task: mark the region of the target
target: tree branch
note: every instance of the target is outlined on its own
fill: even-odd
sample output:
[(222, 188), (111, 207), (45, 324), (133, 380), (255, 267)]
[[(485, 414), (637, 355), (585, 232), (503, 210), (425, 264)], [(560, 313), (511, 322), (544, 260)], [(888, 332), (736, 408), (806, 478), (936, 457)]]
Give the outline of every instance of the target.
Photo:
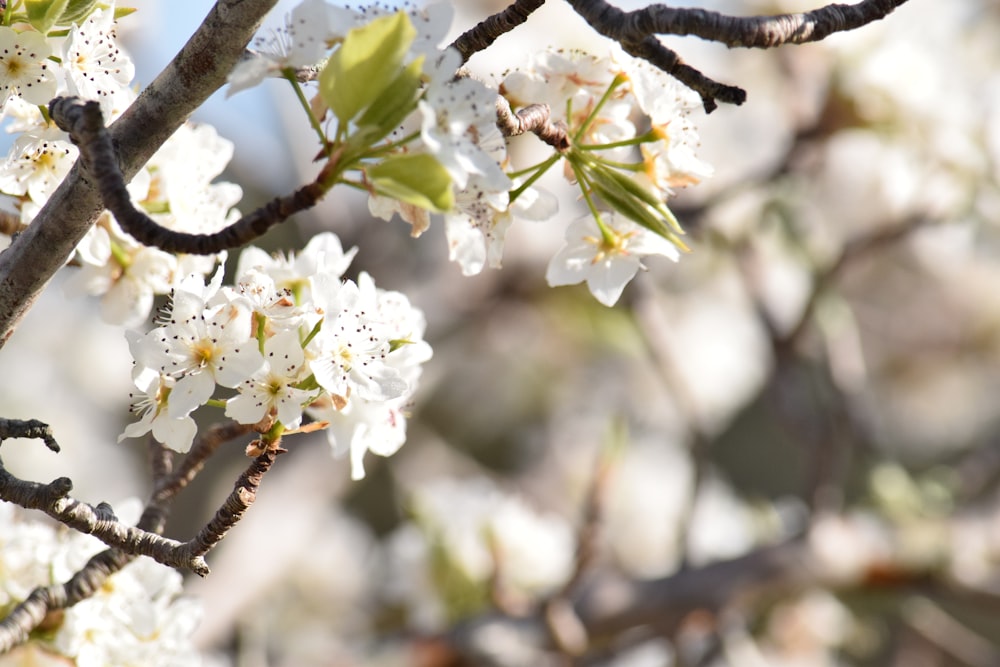
[(546, 104), (532, 104), (513, 112), (507, 99), (502, 95), (498, 95), (496, 100), (497, 118), (497, 125), (503, 135), (509, 137), (518, 136), (527, 132), (532, 132), (541, 140), (561, 153), (569, 149), (570, 145), (567, 126), (561, 121), (554, 123), (550, 120), (551, 109)]
[(684, 36), (690, 35), (725, 44), (730, 47), (770, 48), (789, 43), (796, 44), (821, 40), (833, 33), (851, 30), (883, 18), (908, 0), (865, 0), (855, 5), (831, 4), (811, 12), (770, 16), (736, 17), (702, 9), (676, 8), (658, 4), (627, 13), (601, 0), (566, 0), (598, 33), (618, 42), (631, 55), (644, 59), (673, 76), (700, 95), (706, 112), (710, 114), (717, 106), (716, 101), (739, 105), (745, 101), (746, 93), (740, 88), (715, 82), (684, 62), (672, 51), (663, 46), (654, 35), (661, 34)]
[[(109, 129), (124, 179), (129, 181), (164, 142), (212, 93), (223, 85), (229, 72), (242, 55), (264, 16), (277, 0), (219, 0), (198, 29), (170, 64)], [(98, 190), (76, 165), (25, 231), (0, 256), (0, 347), (6, 344), (20, 320), (30, 308), (52, 275), (62, 266), (103, 209)]]
[(103, 117), (98, 103), (73, 97), (55, 98), (49, 106), (51, 116), (60, 128), (69, 133), (73, 142), (79, 146), (84, 165), (96, 182), (105, 208), (112, 212), (124, 231), (143, 244), (157, 247), (165, 251), (206, 255), (241, 246), (261, 236), (271, 227), (282, 222), (292, 215), (315, 205), (328, 189), (323, 183), (332, 165), (332, 161), (320, 173), (316, 180), (296, 190), (293, 194), (275, 199), (218, 232), (207, 234), (193, 234), (175, 231), (162, 226), (132, 204), (125, 180), (119, 168), (111, 138), (103, 123)]
[(489, 17), (458, 37), (450, 46), (456, 48), (461, 54), (463, 64), (474, 54), (487, 48), (493, 44), (498, 37), (512, 30), (526, 21), (529, 15), (542, 6), (546, 0), (515, 0), (515, 2), (500, 12)]
[(772, 48), (788, 43), (798, 44), (821, 40), (834, 33), (856, 29), (885, 17), (908, 0), (864, 0), (854, 5), (831, 4), (810, 12), (769, 16), (734, 17), (703, 9), (677, 8), (657, 4), (627, 13), (601, 0), (566, 0), (597, 32), (619, 42), (639, 42), (654, 34), (689, 35), (722, 43), (730, 47), (759, 48)]

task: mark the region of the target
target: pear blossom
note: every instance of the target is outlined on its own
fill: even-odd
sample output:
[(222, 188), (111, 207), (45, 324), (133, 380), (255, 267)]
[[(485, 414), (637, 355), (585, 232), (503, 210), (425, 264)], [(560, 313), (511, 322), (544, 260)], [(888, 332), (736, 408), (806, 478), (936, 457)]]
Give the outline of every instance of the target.
[(603, 234), (594, 219), (588, 216), (571, 223), (566, 232), (566, 245), (556, 253), (548, 265), (546, 276), (549, 286), (571, 285), (586, 281), (592, 294), (604, 305), (613, 306), (621, 296), (625, 286), (643, 266), (641, 260), (644, 256), (661, 255), (677, 262), (680, 256), (678, 248), (664, 238), (631, 221), (619, 214), (613, 213), (606, 224), (608, 234)]
[(468, 276), (480, 273), (487, 262), (491, 268), (499, 268), (501, 264), (505, 235), (514, 219), (508, 211), (508, 192), (491, 192), (484, 189), (478, 178), (472, 177), (469, 181), (467, 188), (456, 194), (456, 210), (445, 214), (446, 234), (449, 246), (449, 259), (460, 264), (463, 274)]
[(45, 128), (24, 133), (16, 139), (6, 159), (0, 167), (0, 190), (8, 194), (17, 196), (28, 195), (32, 201), (40, 205), (44, 204), (69, 172), (75, 161), (79, 151), (68, 139), (67, 135), (55, 128)]
[(251, 55), (238, 63), (228, 77), (229, 85), (226, 96), (258, 85), (266, 78), (279, 75), (286, 70), (316, 65), (323, 59), (328, 48), (338, 41), (359, 21), (359, 14), (352, 9), (330, 5), (324, 0), (305, 0), (294, 8), (282, 27), (274, 31), (269, 38), (257, 38)]
[(52, 53), (52, 48), (46, 40), (45, 35), (32, 31), (18, 32), (7, 26), (0, 26), (0, 107), (12, 96), (19, 96), (32, 104), (45, 105), (55, 96), (57, 88), (57, 80), (47, 60)]
[(364, 298), (356, 283), (348, 281), (336, 288), (328, 277), (317, 276), (318, 286), (316, 304), (326, 315), (322, 329), (314, 341), (314, 356), (309, 364), (318, 384), (336, 397), (347, 399), (353, 396), (371, 400), (386, 400), (399, 397), (407, 388), (406, 382), (400, 377), (399, 371), (386, 364), (385, 360), (391, 349), (391, 341), (388, 329), (372, 316), (378, 305)]
[(251, 309), (245, 299), (224, 300), (217, 304), (206, 304), (198, 295), (175, 289), (169, 323), (147, 333), (142, 340), (131, 348), (137, 363), (178, 379), (170, 394), (169, 415), (174, 418), (189, 414), (211, 397), (216, 384), (226, 387), (236, 387), (249, 378), (265, 364), (252, 336)]
[(114, 32), (114, 1), (108, 7), (95, 10), (81, 25), (73, 25), (62, 49), (62, 68), (65, 73), (68, 92), (84, 99), (100, 101), (107, 122), (113, 120), (133, 99), (129, 86), (135, 74), (135, 68), (130, 58), (118, 46)]
[[(166, 445), (174, 451), (185, 452), (189, 450), (197, 431), (197, 426), (194, 420), (186, 414), (175, 417), (170, 415), (167, 408), (169, 395), (176, 382), (172, 377), (158, 373), (149, 369), (141, 368), (136, 374), (135, 381), (137, 388), (143, 393), (135, 401), (130, 411), (140, 415), (139, 421), (128, 425), (118, 439), (119, 443), (126, 438), (137, 438), (151, 432), (156, 440)], [(138, 342), (138, 334), (128, 331), (130, 344)]]
[(226, 415), (244, 424), (258, 423), (268, 414), (273, 411), (277, 419), (285, 426), (295, 428), (301, 420), (302, 405), (312, 397), (311, 392), (296, 388), (294, 384), (301, 380), (304, 356), (296, 330), (279, 332), (266, 340), (264, 346), (265, 365), (238, 387), (239, 394), (226, 402)]
[(296, 253), (271, 255), (259, 248), (251, 246), (241, 252), (237, 265), (237, 275), (246, 275), (250, 269), (256, 269), (272, 279), (276, 289), (287, 290), (297, 297), (300, 305), (313, 300), (311, 282), (315, 276), (323, 275), (332, 278), (340, 278), (347, 270), (357, 252), (357, 247), (344, 251), (339, 237), (331, 233), (321, 233), (312, 237), (303, 249)]
[[(404, 444), (406, 431), (406, 409), (411, 400), (421, 373), (422, 364), (431, 358), (432, 350), (423, 339), (426, 324), (422, 312), (412, 306), (403, 293), (378, 289), (370, 275), (362, 272), (354, 289), (348, 288), (352, 301), (362, 304), (366, 318), (388, 344), (388, 352), (380, 355), (375, 364), (380, 368), (382, 384), (391, 379), (391, 386), (379, 386), (389, 398), (374, 398), (372, 393), (354, 392), (348, 397), (335, 391), (327, 393), (308, 407), (307, 412), (315, 419), (328, 422), (327, 435), (335, 456), (350, 456), (352, 479), (364, 478), (364, 457), (369, 452), (381, 456), (391, 456)], [(317, 380), (326, 373), (321, 366), (330, 363), (319, 360), (311, 362), (314, 373), (318, 363), (321, 367)]]
[(454, 80), (454, 73), (461, 64), (461, 57), (457, 50), (448, 48), (432, 63), (424, 65), (430, 80), (422, 98), (418, 103), (421, 119), (421, 140), (425, 147), (442, 165), (452, 178), (456, 188), (460, 190), (465, 188), (470, 175), (481, 176), (486, 187), (497, 190), (509, 189), (510, 182), (497, 161), (482, 147), (482, 138), (495, 131), (495, 93), (479, 82), (467, 77)]

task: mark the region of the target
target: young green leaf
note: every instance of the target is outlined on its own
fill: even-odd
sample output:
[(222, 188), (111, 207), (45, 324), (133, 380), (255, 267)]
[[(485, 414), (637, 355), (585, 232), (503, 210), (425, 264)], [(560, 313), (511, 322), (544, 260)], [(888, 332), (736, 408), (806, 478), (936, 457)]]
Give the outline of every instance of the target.
[(67, 7), (69, 0), (26, 0), (25, 7), (29, 23), (39, 32), (43, 34), (47, 33), (50, 28), (54, 26)]
[(330, 58), (319, 77), (320, 94), (343, 126), (372, 105), (396, 79), (404, 58), (416, 35), (416, 31), (404, 11), (392, 15), (379, 18), (364, 26), (350, 31), (341, 46)]
[(432, 156), (424, 154), (393, 156), (367, 170), (367, 177), (377, 193), (435, 212), (446, 212), (454, 206), (451, 177), (441, 164)]

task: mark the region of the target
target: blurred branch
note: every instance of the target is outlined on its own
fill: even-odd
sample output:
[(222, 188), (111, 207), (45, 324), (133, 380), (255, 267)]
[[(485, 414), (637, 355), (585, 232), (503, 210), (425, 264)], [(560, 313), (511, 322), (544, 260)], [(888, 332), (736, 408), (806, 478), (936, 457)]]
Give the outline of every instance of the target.
[(656, 297), (650, 280), (638, 280), (634, 292), (636, 298), (632, 306), (635, 322), (650, 354), (656, 362), (663, 380), (684, 422), (692, 465), (692, 482), (684, 510), (678, 513), (677, 538), (678, 552), (681, 558), (680, 569), (688, 566), (690, 535), (696, 501), (707, 475), (711, 439), (703, 426), (693, 396), (679, 374), (675, 363), (671, 355), (668, 337), (671, 330), (670, 323)]
[(929, 641), (965, 665), (972, 667), (988, 667), (1000, 664), (1000, 649), (988, 640), (972, 631), (929, 599), (925, 598), (916, 598), (907, 602), (903, 609), (903, 617), (907, 624)]
[[(126, 181), (131, 179), (156, 151), (208, 97), (225, 83), (227, 76), (241, 56), (264, 16), (276, 4), (276, 0), (219, 0), (176, 57), (109, 129), (120, 169)], [(31, 223), (0, 256), (0, 348), (4, 345), (54, 273), (63, 266), (73, 250), (102, 212), (103, 206), (95, 183), (86, 178), (77, 164)]]
[(505, 9), (489, 17), (458, 37), (450, 46), (458, 50), (462, 57), (462, 63), (466, 62), (472, 55), (489, 47), (501, 36), (525, 22), (532, 13), (543, 5), (546, 0), (516, 0)]
[(799, 318), (786, 334), (777, 333), (774, 323), (766, 315), (764, 320), (773, 334), (776, 352), (780, 354), (800, 341), (812, 319), (820, 299), (826, 291), (852, 263), (909, 237), (911, 233), (930, 224), (932, 220), (919, 216), (912, 216), (893, 225), (887, 225), (861, 235), (847, 242), (838, 257), (827, 267), (819, 271), (814, 277), (813, 288)]
[[(952, 581), (948, 573), (918, 563), (902, 551), (890, 553), (864, 548), (871, 525), (850, 526), (845, 519), (827, 517), (831, 521), (845, 524), (836, 531), (835, 545), (828, 540), (797, 539), (759, 549), (733, 559), (690, 568), (659, 579), (639, 580), (606, 571), (592, 577), (576, 596), (571, 609), (562, 612), (580, 624), (578, 633), (590, 639), (589, 651), (642, 629), (664, 635), (675, 633), (692, 614), (708, 615), (721, 631), (731, 613), (742, 614), (754, 606), (802, 590), (818, 587), (846, 592), (855, 591), (937, 594), (993, 610), (1000, 604), (1000, 597), (975, 590), (971, 595)], [(548, 618), (513, 618), (493, 613), (470, 620), (453, 628), (444, 640), (473, 664), (505, 667), (526, 656), (535, 656), (539, 665), (545, 652), (554, 649), (542, 628), (548, 627)], [(884, 526), (886, 543), (901, 544), (893, 526)], [(842, 555), (849, 553), (851, 562), (847, 573)], [(502, 652), (494, 643), (502, 636), (504, 643)], [(950, 630), (949, 644), (960, 636)], [(976, 655), (985, 655), (977, 645)]]

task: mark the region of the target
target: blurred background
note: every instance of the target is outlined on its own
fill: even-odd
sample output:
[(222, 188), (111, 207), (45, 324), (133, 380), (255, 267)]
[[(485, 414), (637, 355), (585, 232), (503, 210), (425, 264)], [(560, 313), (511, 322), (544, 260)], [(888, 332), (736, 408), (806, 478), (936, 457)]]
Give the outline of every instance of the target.
[[(716, 80), (746, 88), (747, 103), (692, 116), (715, 176), (671, 200), (694, 250), (677, 264), (651, 260), (614, 309), (603, 308), (582, 286), (551, 289), (544, 269), (577, 211), (571, 190), (555, 178), (545, 184), (562, 198), (558, 223), (517, 223), (509, 233), (502, 269), (467, 278), (449, 261), (441, 222), (415, 241), (406, 224), (370, 219), (364, 198), (336, 192), (314, 210), (264, 237), (268, 249), (294, 249), (323, 229), (360, 248), (351, 272), (369, 271), (381, 287), (402, 291), (425, 312), (433, 351), (410, 415), (408, 443), (392, 459), (367, 458), (367, 479), (350, 482), (347, 462), (332, 459), (324, 436), (298, 439), (265, 480), (254, 507), (209, 560), (214, 574), (187, 586), (206, 608), (196, 639), (209, 664), (228, 665), (690, 665), (1000, 665), (1000, 488), (1000, 2), (911, 0), (883, 21), (815, 44), (764, 51), (731, 50), (692, 39), (665, 39), (686, 61)], [(25, 479), (73, 478), (77, 497), (92, 503), (148, 494), (144, 449), (135, 441), (116, 442), (127, 414), (130, 360), (122, 331), (99, 322), (92, 302), (68, 299), (54, 283), (0, 356), (2, 415), (48, 421), (65, 449), (57, 456), (33, 444), (4, 446), (7, 467)], [(572, 663), (552, 649), (518, 655), (520, 642), (504, 635), (467, 646), (472, 621), (497, 612), (529, 619), (551, 595), (575, 596), (608, 572), (631, 582), (661, 581), (793, 542), (808, 547), (764, 595), (747, 582), (707, 584), (678, 621), (661, 628), (655, 609)], [(244, 212), (313, 178), (316, 146), (291, 94), (279, 81), (228, 98), (219, 93), (196, 116), (236, 143), (236, 156), (224, 178), (244, 187)], [(474, 74), (493, 85), (531, 53), (552, 45), (605, 53), (608, 47), (563, 3), (552, 0), (521, 27), (469, 62)], [(123, 34), (142, 85), (154, 78), (202, 17), (185, 5), (144, 0)], [(168, 534), (185, 540), (210, 517), (247, 463), (240, 443), (223, 449), (176, 507)], [(819, 2), (718, 1), (691, 4), (742, 15), (814, 10)], [(453, 36), (504, 7), (504, 2), (459, 2)], [(512, 151), (532, 151), (530, 135), (512, 144)], [(580, 588), (561, 588), (581, 568)], [(275, 22), (295, 3), (281, 2)]]

